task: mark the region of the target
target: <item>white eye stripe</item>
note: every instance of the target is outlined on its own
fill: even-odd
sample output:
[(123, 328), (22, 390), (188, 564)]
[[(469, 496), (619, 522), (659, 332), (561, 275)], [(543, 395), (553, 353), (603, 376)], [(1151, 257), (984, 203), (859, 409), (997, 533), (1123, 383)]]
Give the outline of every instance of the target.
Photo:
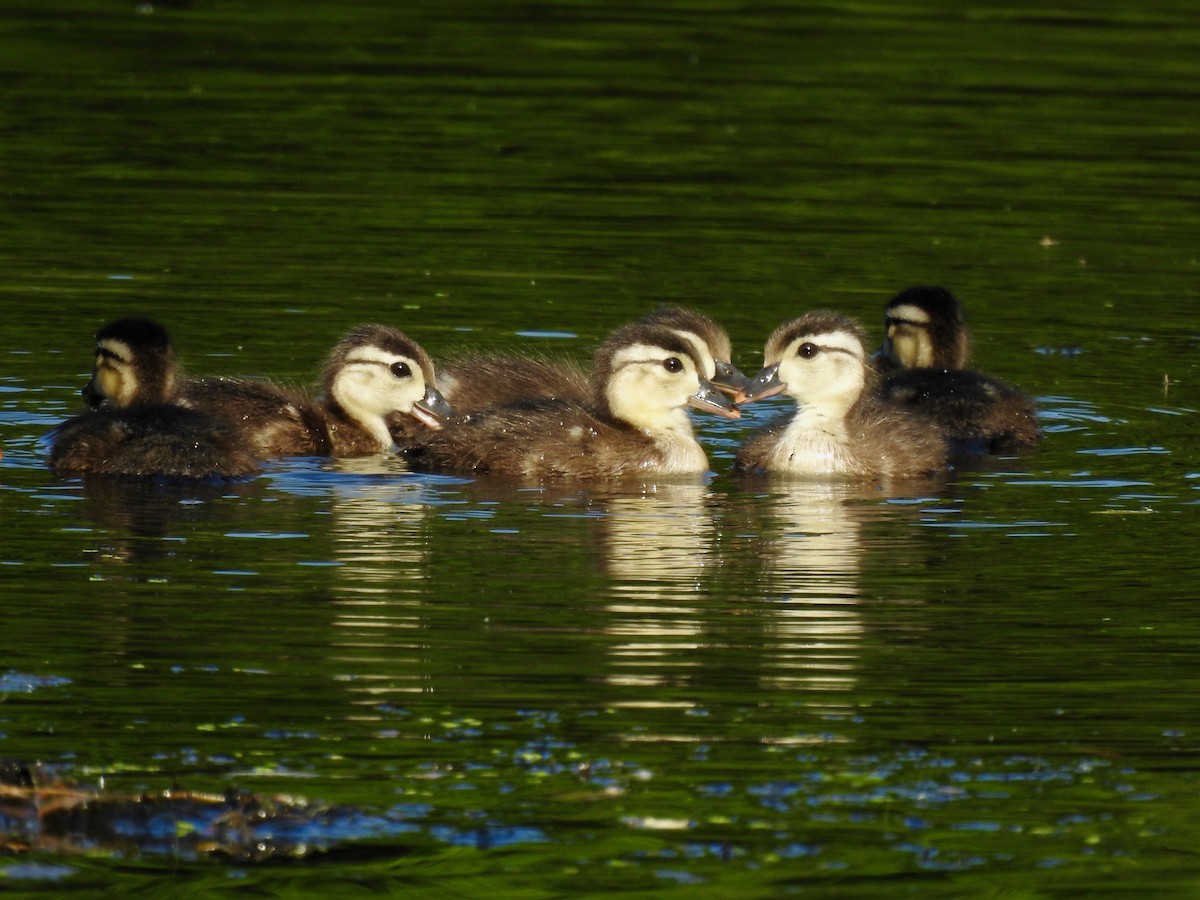
[(108, 338), (97, 342), (97, 356), (101, 357), (114, 358), (126, 363), (130, 362), (133, 356), (132, 350), (129, 344), (118, 339), (112, 338)]
[(613, 355), (612, 362), (613, 372), (628, 365), (655, 365), (660, 366), (668, 357), (675, 357), (685, 362), (685, 368), (691, 360), (690, 356), (685, 353), (669, 351), (661, 347), (647, 344), (634, 344), (622, 348)]
[(928, 326), (931, 320), (927, 312), (919, 307), (909, 304), (901, 304), (890, 308), (886, 313), (887, 321), (899, 324), (906, 324), (919, 327)]
[(398, 362), (406, 365), (414, 372), (421, 371), (421, 367), (413, 360), (404, 356), (384, 351), (376, 347), (361, 347), (353, 350), (347, 355), (344, 362), (346, 366), (359, 365), (367, 365), (382, 366), (389, 369)]

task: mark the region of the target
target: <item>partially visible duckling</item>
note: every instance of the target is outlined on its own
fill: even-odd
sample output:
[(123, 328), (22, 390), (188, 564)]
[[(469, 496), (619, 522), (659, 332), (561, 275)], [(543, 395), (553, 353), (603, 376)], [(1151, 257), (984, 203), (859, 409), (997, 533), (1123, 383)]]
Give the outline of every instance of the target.
[[(583, 368), (573, 362), (537, 355), (510, 356), (488, 353), (474, 353), (444, 361), (438, 376), (438, 387), (458, 412), (467, 414), (498, 406), (540, 399), (561, 400), (585, 404), (590, 401), (592, 392), (589, 376)], [(645, 324), (667, 327), (690, 342), (704, 358), (701, 374), (716, 387), (732, 396), (748, 384), (748, 378), (731, 363), (732, 350), (728, 334), (711, 318), (693, 310), (675, 306), (663, 306), (637, 321)]]
[(258, 463), (253, 453), (243, 446), (235, 430), (205, 414), (168, 403), (138, 404), (123, 408), (107, 407), (90, 410), (63, 423), (53, 432), (49, 465), (58, 474), (80, 474), (207, 479), (242, 477), (258, 471)]
[(632, 322), (610, 335), (595, 355), (590, 401), (583, 403), (567, 399), (541, 399), (492, 408), (472, 415), (424, 438), (410, 454), (416, 467), (436, 471), (474, 472), (527, 477), (590, 479), (695, 474), (707, 471), (708, 459), (695, 439), (685, 407), (689, 405), (735, 419), (740, 413), (699, 373), (705, 365), (693, 345), (668, 328)]
[(112, 321), (97, 333), (94, 375), (82, 393), (93, 409), (67, 421), (52, 432), (49, 465), (57, 473), (190, 478), (238, 477), (253, 473), (258, 467), (253, 455), (240, 445), (237, 432), (216, 418), (173, 404), (178, 382), (178, 370), (167, 331), (155, 321), (137, 316)]
[(764, 352), (765, 366), (752, 381), (750, 388), (738, 396), (737, 402), (744, 403), (784, 392), (800, 405), (794, 414), (786, 415), (752, 434), (739, 449), (735, 467), (747, 471), (759, 470), (813, 476), (839, 475), (860, 478), (921, 476), (946, 469), (947, 448), (941, 433), (879, 398), (875, 388), (875, 374), (867, 363), (862, 328), (856, 321), (832, 311), (818, 310), (780, 325), (768, 339)]
[(889, 302), (884, 311), (885, 341), (873, 358), (886, 374), (881, 388), (885, 398), (927, 418), (945, 432), (960, 452), (1007, 452), (1035, 444), (1039, 438), (1034, 401), (1019, 389), (966, 367), (970, 353), (969, 333), (959, 302), (949, 290), (935, 286), (908, 287)]

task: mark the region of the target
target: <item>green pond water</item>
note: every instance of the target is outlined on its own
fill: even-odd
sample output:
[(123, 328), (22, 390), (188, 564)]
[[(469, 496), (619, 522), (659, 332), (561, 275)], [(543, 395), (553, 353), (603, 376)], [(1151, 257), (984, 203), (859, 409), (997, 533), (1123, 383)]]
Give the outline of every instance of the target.
[[(0, 890), (50, 895), (107, 893), (731, 896), (1193, 896), (1200, 891), (1200, 433), (1200, 263), (1200, 15), (1190, 2), (757, 4), (730, 2), (118, 2), (6, 3), (0, 14), (0, 237), (0, 757), (38, 763), (70, 782), (121, 792), (183, 788), (291, 795), (345, 810), (314, 825), (303, 861), (261, 863), (96, 845), (0, 851)], [(254, 374), (314, 385), (323, 354), (354, 323), (379, 320), (403, 328), (435, 356), (478, 345), (587, 356), (609, 329), (666, 301), (700, 307), (729, 328), (740, 367), (753, 372), (772, 328), (812, 307), (858, 315), (878, 339), (881, 307), (900, 288), (921, 282), (951, 286), (969, 310), (978, 366), (1035, 394), (1046, 438), (1035, 454), (960, 468), (944, 480), (890, 486), (750, 481), (729, 474), (738, 441), (785, 404), (749, 405), (741, 423), (696, 418), (714, 473), (700, 484), (540, 486), (412, 474), (398, 460), (283, 460), (243, 483), (191, 486), (57, 479), (45, 469), (46, 432), (79, 409), (95, 329), (120, 314), (149, 314), (166, 323), (191, 374)]]

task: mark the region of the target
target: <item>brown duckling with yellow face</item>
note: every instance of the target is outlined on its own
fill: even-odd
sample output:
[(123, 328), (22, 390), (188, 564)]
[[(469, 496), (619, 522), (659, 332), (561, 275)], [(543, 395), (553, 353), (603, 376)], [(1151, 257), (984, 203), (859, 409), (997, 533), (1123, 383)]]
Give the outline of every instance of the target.
[(249, 452), (260, 459), (294, 455), (349, 456), (369, 455), (391, 449), (394, 443), (393, 429), (400, 435), (440, 426), (452, 411), (433, 386), (433, 363), (420, 347), (396, 329), (381, 325), (362, 325), (349, 332), (332, 350), (325, 365), (323, 400), (318, 401), (301, 392), (260, 379), (215, 377), (182, 379), (168, 342), (145, 340), (147, 320), (129, 319), (111, 324), (97, 336), (96, 368), (84, 394), (93, 405), (120, 407), (152, 397), (203, 413), (232, 429)]
[(587, 479), (692, 475), (707, 471), (708, 459), (694, 436), (686, 410), (688, 405), (735, 419), (740, 413), (701, 373), (705, 363), (693, 345), (668, 328), (635, 322), (612, 333), (595, 355), (590, 402), (561, 399), (542, 399), (495, 407), (466, 417), (427, 437), (409, 455), (416, 467), (431, 471), (488, 473), (514, 477)]
[(867, 362), (862, 328), (856, 321), (835, 312), (818, 310), (780, 325), (765, 343), (765, 366), (737, 399), (740, 404), (784, 392), (798, 403), (798, 409), (753, 433), (742, 445), (736, 459), (737, 470), (760, 471), (808, 476), (863, 478), (925, 476), (947, 468), (947, 445), (940, 431), (880, 398), (876, 389), (876, 375)]
[(885, 376), (880, 389), (888, 400), (931, 420), (950, 438), (956, 450), (968, 452), (1007, 452), (1032, 446), (1040, 438), (1033, 399), (1015, 387), (967, 368), (970, 354), (969, 332), (958, 300), (945, 288), (934, 286), (916, 286), (901, 292), (889, 302), (884, 311), (885, 341), (873, 358)]
[[(592, 399), (591, 379), (585, 370), (574, 362), (538, 355), (514, 356), (486, 353), (475, 353), (453, 358), (443, 364), (438, 376), (438, 387), (459, 413), (471, 413), (494, 407), (538, 399), (560, 400), (586, 404)], [(732, 364), (731, 342), (725, 330), (711, 318), (697, 311), (677, 306), (663, 306), (637, 321), (645, 324), (666, 327), (690, 343), (703, 359), (702, 373), (715, 387), (732, 396), (747, 385), (749, 379)]]
[[(145, 318), (126, 318), (107, 325), (96, 335), (96, 357), (93, 378), (83, 392), (89, 403), (98, 407), (66, 421), (52, 432), (49, 465), (56, 473), (205, 479), (238, 477), (251, 474), (259, 468), (254, 454), (245, 447), (237, 431), (218, 418), (174, 404), (178, 371), (168, 334), (160, 324)], [(114, 401), (100, 406), (107, 396)]]

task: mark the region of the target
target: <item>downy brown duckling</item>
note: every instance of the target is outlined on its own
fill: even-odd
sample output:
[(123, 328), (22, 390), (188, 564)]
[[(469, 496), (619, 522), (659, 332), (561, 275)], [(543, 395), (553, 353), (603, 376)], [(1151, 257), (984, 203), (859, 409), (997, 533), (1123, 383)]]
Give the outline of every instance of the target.
[(421, 347), (397, 329), (379, 324), (364, 324), (353, 329), (331, 350), (324, 367), (322, 399), (318, 400), (267, 381), (239, 378), (202, 378), (186, 382), (180, 395), (180, 403), (221, 417), (238, 427), (260, 458), (303, 455), (354, 457), (385, 452), (410, 440), (424, 429), (438, 429), (453, 411), (434, 386), (433, 362)]
[[(510, 356), (501, 354), (477, 353), (460, 356), (443, 363), (438, 376), (438, 387), (458, 412), (466, 414), (489, 408), (538, 399), (562, 400), (585, 404), (591, 401), (592, 387), (588, 373), (575, 362), (538, 355)], [(701, 374), (720, 390), (732, 396), (748, 384), (748, 378), (732, 364), (731, 342), (726, 331), (711, 318), (694, 310), (673, 306), (663, 306), (637, 321), (644, 324), (667, 327), (690, 342), (704, 359)]]
[(734, 419), (739, 411), (700, 374), (705, 364), (693, 345), (668, 328), (632, 322), (609, 335), (595, 356), (590, 399), (586, 404), (567, 399), (540, 399), (496, 407), (469, 416), (425, 437), (409, 455), (416, 467), (431, 471), (473, 472), (518, 477), (592, 479), (695, 474), (707, 471), (708, 459), (693, 435), (687, 405)]
[(960, 452), (1006, 452), (1035, 445), (1039, 438), (1034, 401), (1019, 389), (989, 376), (966, 368), (970, 354), (969, 332), (959, 302), (949, 290), (936, 286), (914, 286), (901, 292), (889, 302), (884, 311), (885, 341), (873, 358), (885, 375), (881, 388), (885, 398), (935, 422)]
[(94, 408), (62, 424), (51, 433), (50, 467), (59, 474), (92, 474), (206, 479), (240, 477), (257, 471), (257, 459), (243, 447), (235, 430), (216, 418), (173, 404), (178, 382), (178, 368), (167, 331), (156, 321), (130, 316), (107, 325), (96, 334), (96, 355), (92, 379), (81, 393)]
[(317, 401), (305, 393), (260, 379), (220, 377), (183, 379), (165, 329), (150, 320), (132, 318), (115, 321), (97, 334), (94, 376), (83, 392), (91, 405), (124, 408), (136, 403), (167, 402), (200, 412), (227, 425), (257, 459), (296, 455), (347, 456), (369, 455), (391, 449), (397, 438), (440, 426), (452, 411), (433, 386), (434, 365), (422, 348), (398, 330), (379, 324), (362, 325), (349, 332), (332, 350), (325, 365), (323, 400)]
[(768, 339), (764, 352), (765, 366), (737, 399), (740, 404), (784, 392), (800, 405), (794, 414), (785, 415), (752, 434), (740, 447), (735, 466), (738, 470), (787, 473), (809, 476), (843, 476), (859, 478), (922, 476), (946, 469), (947, 444), (939, 431), (878, 396), (875, 373), (867, 363), (862, 326), (844, 315), (819, 309), (780, 325)]

